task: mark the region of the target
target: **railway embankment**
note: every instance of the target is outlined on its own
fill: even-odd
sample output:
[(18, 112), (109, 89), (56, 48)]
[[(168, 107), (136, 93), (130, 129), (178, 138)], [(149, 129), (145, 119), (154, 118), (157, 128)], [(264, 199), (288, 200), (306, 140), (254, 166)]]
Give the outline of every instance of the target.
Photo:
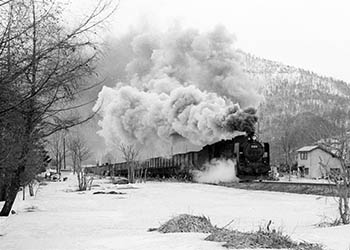
[(255, 181), (251, 182), (243, 182), (239, 183), (235, 182), (227, 183), (220, 183), (217, 185), (224, 186), (234, 188), (250, 190), (260, 190), (267, 191), (282, 192), (304, 194), (316, 195), (329, 196), (337, 196), (337, 189), (335, 184), (327, 183), (316, 183), (294, 182), (288, 182), (270, 181), (266, 181), (258, 182)]

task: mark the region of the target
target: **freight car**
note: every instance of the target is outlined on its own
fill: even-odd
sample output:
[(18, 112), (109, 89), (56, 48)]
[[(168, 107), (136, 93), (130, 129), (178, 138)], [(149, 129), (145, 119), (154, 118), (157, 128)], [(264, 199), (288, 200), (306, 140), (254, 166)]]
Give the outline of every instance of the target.
[[(263, 178), (267, 177), (270, 167), (269, 143), (260, 143), (254, 136), (247, 136), (241, 135), (229, 140), (223, 140), (213, 144), (204, 146), (200, 151), (183, 153), (184, 154), (176, 154), (168, 158), (160, 157), (153, 158), (142, 161), (136, 163), (134, 170), (139, 171), (147, 172), (147, 177), (170, 177), (191, 178), (191, 174), (193, 170), (202, 170), (205, 164), (215, 159), (231, 159), (236, 161), (236, 169), (237, 177), (244, 180), (250, 180)], [(90, 167), (88, 171), (99, 175), (124, 176), (128, 176), (128, 165), (123, 161), (122, 163), (108, 164), (100, 166)]]

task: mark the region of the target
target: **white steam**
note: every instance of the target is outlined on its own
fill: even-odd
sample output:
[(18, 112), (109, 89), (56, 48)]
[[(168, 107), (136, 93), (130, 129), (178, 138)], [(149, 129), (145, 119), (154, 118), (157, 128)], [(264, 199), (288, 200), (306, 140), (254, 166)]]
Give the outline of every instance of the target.
[(194, 179), (196, 182), (205, 183), (210, 183), (217, 184), (221, 182), (237, 182), (240, 180), (239, 179), (236, 175), (236, 167), (235, 169), (236, 162), (233, 161), (229, 159), (226, 160), (222, 159), (220, 160), (214, 159), (209, 163), (205, 164), (205, 170), (203, 171), (194, 171)]
[(261, 99), (255, 84), (247, 79), (238, 66), (239, 58), (233, 47), (234, 38), (220, 27), (209, 33), (202, 34), (194, 30), (185, 30), (177, 29), (164, 33), (151, 34), (147, 33), (136, 34), (132, 41), (133, 57), (126, 67), (128, 78), (127, 82), (118, 82), (114, 88), (104, 87), (99, 94), (94, 110), (98, 112), (102, 118), (99, 122), (101, 129), (98, 133), (104, 137), (107, 145), (111, 146), (121, 143), (147, 146), (147, 150), (156, 151), (158, 155), (167, 153), (170, 145), (178, 141), (187, 142), (200, 146), (220, 140), (231, 138), (236, 131), (252, 132), (257, 119), (254, 110), (248, 106), (257, 106)]

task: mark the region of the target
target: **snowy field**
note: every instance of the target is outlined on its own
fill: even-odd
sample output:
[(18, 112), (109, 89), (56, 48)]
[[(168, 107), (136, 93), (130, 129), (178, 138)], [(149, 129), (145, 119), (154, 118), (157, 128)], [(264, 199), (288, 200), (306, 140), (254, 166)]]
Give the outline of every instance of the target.
[[(46, 186), (40, 186), (35, 197), (22, 201), (19, 194), (15, 207), (17, 214), (13, 215), (6, 219), (0, 218), (0, 250), (91, 250), (162, 249), (193, 250), (197, 249), (210, 250), (224, 249), (220, 243), (203, 241), (207, 234), (191, 233), (163, 234), (156, 232), (146, 232), (150, 228), (157, 227), (175, 215), (182, 213), (209, 216), (213, 225), (223, 226), (234, 219), (230, 227), (245, 231), (256, 230), (261, 226), (265, 226), (270, 219), (274, 222), (273, 227), (282, 230), (296, 240), (302, 240), (321, 243), (330, 249), (339, 250), (348, 250), (350, 245), (350, 226), (345, 226), (329, 228), (318, 228), (313, 225), (321, 222), (324, 217), (335, 217), (337, 211), (334, 199), (329, 197), (236, 189), (216, 186), (186, 183), (161, 183), (153, 182), (130, 185), (114, 185), (105, 180), (95, 180), (93, 191), (76, 192), (76, 179), (71, 174), (67, 182), (50, 183)], [(124, 195), (91, 194), (98, 190), (124, 192)]]

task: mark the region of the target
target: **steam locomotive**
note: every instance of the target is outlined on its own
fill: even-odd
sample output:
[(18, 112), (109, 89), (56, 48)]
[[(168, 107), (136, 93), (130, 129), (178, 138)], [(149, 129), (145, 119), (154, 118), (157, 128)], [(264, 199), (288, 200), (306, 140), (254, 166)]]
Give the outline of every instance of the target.
[(203, 166), (203, 162), (209, 162), (214, 159), (233, 159), (236, 163), (236, 174), (238, 178), (242, 180), (246, 180), (263, 179), (267, 177), (270, 170), (270, 161), (269, 144), (265, 142), (266, 143), (259, 142), (254, 135), (242, 135), (234, 138), (230, 140), (223, 140), (213, 144), (205, 146), (202, 150), (197, 153), (198, 155), (200, 166)]
[[(133, 170), (142, 175), (142, 173), (148, 177), (178, 177), (187, 179), (191, 179), (193, 170), (203, 170), (205, 164), (215, 159), (230, 159), (236, 161), (236, 176), (242, 180), (247, 180), (262, 179), (268, 176), (270, 168), (270, 161), (269, 144), (265, 143), (259, 142), (254, 135), (241, 135), (229, 140), (223, 140), (213, 144), (204, 146), (200, 151), (194, 151), (180, 154), (176, 154), (168, 158), (160, 157), (153, 158), (138, 162), (134, 166)], [(100, 166), (91, 167), (87, 170), (92, 173), (100, 175), (121, 176), (128, 176), (128, 164), (124, 162), (113, 164), (107, 164)]]

